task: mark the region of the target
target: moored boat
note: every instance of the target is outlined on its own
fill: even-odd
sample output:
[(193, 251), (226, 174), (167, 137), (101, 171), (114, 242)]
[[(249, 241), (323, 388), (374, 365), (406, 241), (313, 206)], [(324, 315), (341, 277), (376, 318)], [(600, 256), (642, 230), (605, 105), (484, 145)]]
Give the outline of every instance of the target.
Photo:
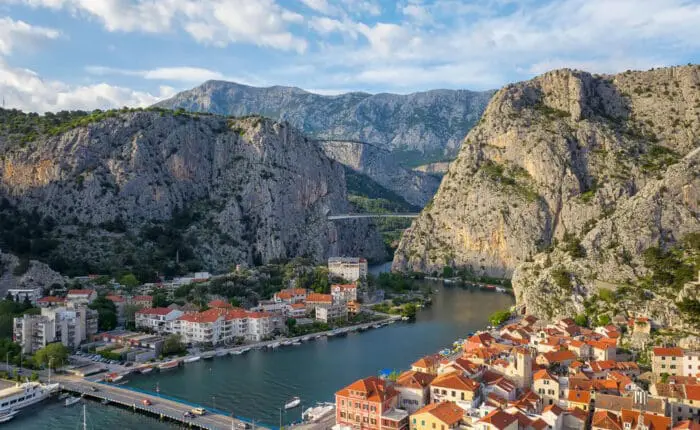
[(168, 370), (176, 368), (180, 365), (178, 360), (170, 360), (172, 361), (165, 362), (158, 365), (159, 370)]
[(216, 352), (214, 351), (211, 351), (201, 354), (201, 358), (206, 360), (208, 359), (212, 359), (216, 354)]
[(111, 383), (117, 382), (123, 379), (123, 375), (120, 375), (116, 373), (111, 373), (105, 376), (105, 380), (108, 382), (113, 382)]
[(59, 384), (43, 384), (39, 382), (28, 382), (19, 384), (0, 390), (0, 417), (2, 417), (7, 421), (13, 418), (16, 413), (23, 408), (39, 402), (47, 398), (52, 394), (59, 390)]
[(153, 367), (151, 366), (144, 366), (139, 369), (139, 372), (142, 374), (147, 374), (153, 371)]
[(221, 349), (216, 351), (216, 356), (219, 357), (220, 357), (228, 355), (229, 351), (227, 350)]
[(242, 350), (235, 350), (237, 351), (232, 351), (231, 354), (234, 355), (242, 355), (244, 351)]
[(9, 421), (15, 417), (19, 412), (18, 410), (10, 410), (0, 414), (0, 423), (3, 423)]
[(200, 360), (201, 357), (199, 356), (192, 356), (194, 357), (189, 357), (184, 359), (183, 362), (186, 363), (192, 363)]
[(299, 397), (295, 397), (289, 400), (284, 406), (285, 409), (291, 409), (296, 407), (300, 405), (301, 404), (301, 400)]
[(70, 397), (66, 399), (64, 405), (67, 407), (71, 406), (76, 403), (78, 403), (81, 399), (81, 397)]

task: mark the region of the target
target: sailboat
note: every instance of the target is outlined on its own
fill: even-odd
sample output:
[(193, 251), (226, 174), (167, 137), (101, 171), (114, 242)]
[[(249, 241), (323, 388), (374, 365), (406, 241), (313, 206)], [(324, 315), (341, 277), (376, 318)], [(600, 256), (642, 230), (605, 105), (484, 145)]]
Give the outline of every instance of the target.
[(284, 405), (285, 410), (286, 409), (291, 409), (296, 407), (300, 405), (301, 401), (302, 400), (298, 397), (294, 397)]

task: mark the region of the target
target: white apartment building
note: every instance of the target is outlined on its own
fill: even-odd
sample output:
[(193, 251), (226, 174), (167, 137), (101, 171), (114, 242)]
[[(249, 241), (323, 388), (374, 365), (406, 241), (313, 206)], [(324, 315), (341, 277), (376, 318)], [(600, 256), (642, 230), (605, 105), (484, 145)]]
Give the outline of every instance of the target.
[(135, 324), (137, 328), (146, 329), (161, 333), (172, 333), (176, 332), (176, 326), (175, 322), (184, 314), (181, 310), (166, 308), (160, 307), (162, 308), (144, 308), (136, 312), (135, 317)]
[(277, 325), (277, 317), (271, 314), (262, 312), (251, 312), (238, 309), (215, 308), (202, 312), (184, 315), (178, 318), (173, 330), (181, 335), (184, 342), (189, 343), (208, 343), (213, 345), (231, 342), (237, 338), (241, 338), (250, 341), (260, 341), (271, 336)]
[(302, 302), (306, 300), (308, 293), (307, 289), (301, 288), (287, 288), (275, 293), (273, 297), (273, 301), (279, 303), (288, 303), (290, 304)]
[(36, 304), (38, 300), (42, 297), (43, 293), (43, 289), (40, 287), (36, 288), (31, 288), (9, 289), (8, 294), (12, 296), (15, 301), (23, 302), (26, 296), (32, 304)]
[(347, 319), (348, 313), (347, 306), (344, 304), (336, 304), (331, 306), (325, 307), (316, 307), (316, 320), (326, 323), (334, 321), (343, 320)]
[(331, 287), (331, 294), (335, 303), (345, 303), (357, 300), (357, 288), (356, 284), (333, 284)]
[(97, 333), (98, 327), (98, 315), (96, 311), (83, 306), (73, 307), (65, 307), (43, 308), (40, 315), (26, 315), (14, 319), (13, 340), (21, 345), (23, 353), (32, 353), (50, 343), (59, 342), (72, 349), (76, 348), (91, 335)]
[(332, 257), (328, 259), (328, 268), (331, 275), (343, 278), (348, 281), (353, 282), (366, 278), (368, 271), (367, 259), (356, 257)]

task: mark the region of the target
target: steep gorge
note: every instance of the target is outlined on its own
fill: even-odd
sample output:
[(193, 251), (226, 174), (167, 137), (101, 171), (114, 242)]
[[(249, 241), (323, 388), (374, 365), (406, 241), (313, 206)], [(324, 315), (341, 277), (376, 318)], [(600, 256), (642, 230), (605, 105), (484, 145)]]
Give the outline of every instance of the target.
[(581, 307), (570, 306), (572, 290), (558, 296), (562, 303), (538, 306), (537, 301), (548, 294), (547, 272), (565, 264), (556, 257), (580, 246), (578, 253), (592, 256), (604, 247), (610, 255), (630, 255), (624, 258), (610, 258), (606, 264), (593, 263), (594, 257), (579, 257), (578, 264), (589, 268), (575, 291), (583, 298), (595, 289), (593, 280), (614, 284), (625, 278), (641, 276), (632, 269), (649, 246), (671, 246), (687, 233), (700, 229), (698, 218), (698, 147), (700, 143), (700, 66), (684, 66), (604, 76), (569, 70), (552, 71), (527, 82), (508, 85), (496, 93), (478, 125), (467, 135), (456, 161), (452, 162), (436, 196), (404, 236), (394, 259), (395, 270), (441, 271), (445, 265), (496, 276), (512, 276), (519, 300), (537, 313), (555, 312), (570, 313)]

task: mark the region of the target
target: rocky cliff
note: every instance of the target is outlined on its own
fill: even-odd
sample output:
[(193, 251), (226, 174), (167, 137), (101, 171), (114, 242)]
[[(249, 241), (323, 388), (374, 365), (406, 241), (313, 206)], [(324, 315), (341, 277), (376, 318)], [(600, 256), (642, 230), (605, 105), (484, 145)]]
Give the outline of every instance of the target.
[[(398, 194), (411, 204), (422, 206), (435, 192), (440, 182), (406, 168), (427, 161), (450, 159), (455, 155), (464, 136), (480, 117), (493, 92), (475, 92), (464, 90), (435, 90), (404, 95), (388, 94), (347, 93), (334, 96), (319, 95), (296, 88), (277, 86), (266, 88), (256, 88), (230, 82), (210, 81), (198, 87), (178, 94), (172, 98), (156, 105), (161, 107), (199, 112), (209, 112), (236, 116), (254, 114), (287, 121), (308, 135), (326, 141), (331, 149), (327, 153), (341, 163), (351, 160), (349, 166)], [(339, 148), (337, 140), (346, 142)]]
[(8, 289), (23, 288), (30, 289), (42, 287), (49, 287), (54, 284), (64, 285), (65, 281), (62, 276), (49, 268), (46, 264), (33, 260), (28, 261), (22, 260), (11, 254), (0, 252), (0, 295), (4, 298)]
[(437, 176), (415, 171), (402, 167), (395, 161), (390, 152), (374, 146), (356, 142), (338, 141), (324, 141), (322, 145), (325, 153), (331, 158), (343, 164), (357, 172), (366, 175), (385, 188), (393, 191), (399, 195), (411, 205), (421, 208), (432, 198), (439, 186), (440, 180)]
[(436, 90), (403, 95), (383, 93), (375, 95), (357, 92), (328, 96), (311, 93), (298, 88), (279, 86), (259, 88), (223, 81), (208, 81), (200, 86), (180, 93), (170, 99), (160, 102), (157, 106), (172, 109), (183, 108), (187, 110), (238, 116), (256, 114), (287, 121), (310, 136), (326, 139), (358, 140), (375, 144), (386, 150), (414, 150), (423, 153), (456, 153), (465, 134), (478, 120), (492, 95), (493, 91), (477, 92), (462, 90)]
[[(526, 82), (509, 85), (496, 93), (477, 126), (467, 135), (456, 161), (452, 162), (436, 196), (404, 236), (394, 259), (394, 269), (432, 272), (448, 265), (497, 276), (510, 276), (515, 270), (514, 282), (519, 300), (541, 314), (550, 305), (536, 305), (547, 289), (539, 290), (548, 276), (541, 260), (548, 259), (554, 267), (558, 253), (592, 255), (606, 248), (626, 256), (593, 264), (590, 256), (577, 263), (591, 268), (580, 297), (593, 285), (592, 278), (613, 284), (634, 275), (632, 267), (645, 249), (654, 244), (668, 246), (679, 240), (684, 233), (698, 228), (697, 148), (700, 143), (700, 66), (686, 66), (602, 76), (569, 70), (556, 70)], [(574, 309), (562, 304), (551, 308), (568, 314)], [(539, 275), (535, 276), (531, 265), (540, 261)]]
[[(142, 266), (171, 272), (184, 263), (188, 269), (203, 268), (222, 271), (237, 263), (261, 263), (280, 258), (307, 256), (320, 261), (331, 255), (360, 255), (380, 259), (385, 255), (380, 237), (366, 222), (328, 222), (327, 214), (348, 212), (344, 167), (326, 157), (318, 144), (308, 139), (287, 123), (254, 117), (235, 119), (209, 115), (174, 114), (156, 111), (132, 111), (88, 116), (40, 135), (28, 143), (12, 144), (16, 137), (5, 138), (0, 165), (0, 192), (5, 209), (15, 214), (34, 214), (35, 223), (52, 246), (45, 254), (58, 267), (82, 265), (87, 271), (126, 266)], [(20, 234), (5, 231), (9, 244), (22, 244)]]

